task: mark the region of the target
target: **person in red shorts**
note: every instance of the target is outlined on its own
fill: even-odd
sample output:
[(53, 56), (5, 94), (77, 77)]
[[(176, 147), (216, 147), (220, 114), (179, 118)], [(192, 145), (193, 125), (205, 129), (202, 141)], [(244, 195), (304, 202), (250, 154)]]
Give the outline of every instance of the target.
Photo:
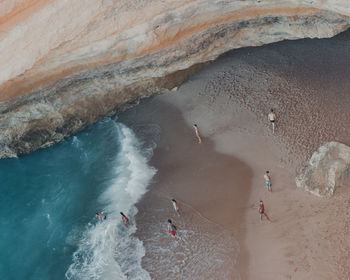
[(170, 233), (175, 237), (177, 229), (177, 228), (174, 222), (173, 223), (171, 219), (168, 219), (168, 229), (169, 233)]

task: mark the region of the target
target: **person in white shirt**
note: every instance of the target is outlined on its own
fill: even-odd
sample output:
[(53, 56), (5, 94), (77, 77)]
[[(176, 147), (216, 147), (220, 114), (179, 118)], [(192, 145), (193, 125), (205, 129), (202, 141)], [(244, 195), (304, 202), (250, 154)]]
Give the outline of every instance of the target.
[(269, 121), (272, 125), (273, 132), (274, 134), (275, 126), (276, 116), (273, 109), (271, 109), (270, 113), (268, 115), (268, 119)]
[(197, 124), (194, 124), (193, 126), (195, 130), (195, 134), (198, 140), (198, 143), (201, 143), (202, 142), (201, 138), (199, 134), (199, 130)]
[(178, 203), (177, 202), (175, 199), (172, 199), (172, 203), (175, 211), (178, 215), (179, 216), (180, 216)]
[(267, 190), (271, 192), (272, 190), (271, 178), (269, 174), (269, 171), (266, 171), (265, 175), (264, 173), (264, 177), (266, 185), (266, 187), (269, 189)]

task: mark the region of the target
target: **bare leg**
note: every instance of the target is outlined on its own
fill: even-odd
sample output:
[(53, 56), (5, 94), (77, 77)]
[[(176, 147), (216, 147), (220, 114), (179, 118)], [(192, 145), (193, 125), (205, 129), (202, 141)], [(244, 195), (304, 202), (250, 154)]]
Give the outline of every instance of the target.
[(198, 142), (199, 143), (203, 142), (201, 140), (201, 136), (200, 138), (199, 134), (195, 135), (197, 136)]
[(275, 123), (272, 123), (273, 134), (274, 134), (275, 128)]
[(267, 214), (266, 213), (262, 214), (267, 218), (267, 220), (271, 222), (271, 221)]

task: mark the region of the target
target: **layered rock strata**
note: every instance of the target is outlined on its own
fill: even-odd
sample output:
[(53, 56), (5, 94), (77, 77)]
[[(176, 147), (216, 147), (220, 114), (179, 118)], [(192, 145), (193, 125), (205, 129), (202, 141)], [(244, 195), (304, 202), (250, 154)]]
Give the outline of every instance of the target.
[(350, 27), (350, 4), (345, 1), (276, 1), (272, 0), (250, 1), (196, 0), (188, 1), (156, 0), (150, 1), (142, 0), (124, 1), (100, 0), (65, 1), (59, 0), (4, 0), (0, 5), (0, 86), (0, 158), (17, 156), (60, 141), (104, 117), (113, 114), (120, 105), (179, 85), (203, 63), (213, 60), (226, 51), (236, 48), (261, 45), (286, 39), (330, 37)]
[(296, 179), (296, 183), (297, 187), (301, 188), (319, 197), (327, 198), (332, 197), (337, 187), (341, 185), (344, 180), (348, 178), (350, 169), (350, 147), (337, 142), (329, 142), (322, 146), (312, 155), (307, 168), (304, 173), (300, 174)]

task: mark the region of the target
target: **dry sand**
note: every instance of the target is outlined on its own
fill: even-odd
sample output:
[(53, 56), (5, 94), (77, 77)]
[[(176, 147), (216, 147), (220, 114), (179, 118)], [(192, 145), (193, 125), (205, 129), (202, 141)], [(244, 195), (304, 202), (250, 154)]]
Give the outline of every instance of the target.
[[(143, 265), (151, 273), (152, 279), (239, 279), (235, 267), (239, 271), (240, 279), (350, 279), (350, 240), (349, 187), (341, 187), (331, 200), (323, 200), (296, 189), (294, 179), (314, 150), (327, 141), (335, 140), (350, 145), (350, 130), (348, 123), (350, 116), (350, 31), (331, 39), (290, 41), (256, 48), (248, 48), (230, 52), (195, 75), (175, 92), (169, 92), (143, 101), (137, 106), (120, 115), (121, 121), (132, 127), (141, 138), (148, 140), (151, 134), (157, 144), (151, 164), (157, 168), (158, 172), (149, 191), (138, 205), (138, 235), (144, 242), (146, 249)], [(180, 229), (178, 241), (171, 239), (166, 231), (166, 221), (169, 217), (175, 219)], [(260, 222), (257, 207), (260, 199), (264, 200), (266, 210), (273, 222)], [(267, 114), (270, 108), (275, 108), (278, 119), (274, 136), (267, 121)], [(269, 169), (272, 177), (273, 193), (267, 192), (262, 174)], [(178, 200), (183, 212), (182, 217), (176, 217), (169, 201), (173, 197)], [(192, 126), (196, 122), (204, 139), (202, 144), (197, 144)], [(349, 186), (350, 182), (345, 182), (343, 186)]]

